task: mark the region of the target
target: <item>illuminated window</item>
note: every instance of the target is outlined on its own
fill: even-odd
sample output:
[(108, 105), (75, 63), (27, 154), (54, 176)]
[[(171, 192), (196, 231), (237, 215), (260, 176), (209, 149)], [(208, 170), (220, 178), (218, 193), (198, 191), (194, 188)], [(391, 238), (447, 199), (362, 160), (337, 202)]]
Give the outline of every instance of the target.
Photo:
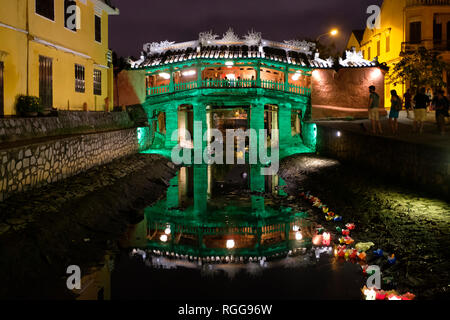
[(381, 41), (377, 41), (377, 56), (380, 56), (381, 52)]
[(84, 93), (85, 91), (85, 67), (81, 65), (75, 64), (75, 91), (77, 92)]
[(368, 60), (371, 60), (371, 49), (369, 46), (368, 51)]
[(35, 3), (35, 12), (40, 15), (54, 21), (55, 16), (54, 11), (54, 0), (36, 0)]
[(390, 36), (387, 36), (386, 39), (386, 52), (390, 52)]

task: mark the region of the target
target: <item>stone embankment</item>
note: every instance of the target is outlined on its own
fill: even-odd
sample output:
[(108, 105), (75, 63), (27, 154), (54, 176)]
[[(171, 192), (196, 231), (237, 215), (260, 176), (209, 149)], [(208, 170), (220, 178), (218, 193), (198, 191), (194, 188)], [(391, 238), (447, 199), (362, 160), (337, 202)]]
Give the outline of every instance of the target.
[[(343, 216), (343, 223), (355, 222), (356, 228), (352, 235), (356, 242), (372, 242), (376, 244), (375, 250), (379, 248), (387, 252), (394, 253), (398, 263), (385, 270), (387, 263), (386, 259), (379, 261), (368, 261), (369, 264), (381, 265), (383, 279), (390, 279), (399, 292), (411, 292), (417, 295), (419, 299), (449, 298), (450, 262), (449, 248), (450, 244), (450, 206), (448, 202), (424, 193), (419, 189), (414, 189), (409, 185), (382, 176), (375, 171), (357, 170), (354, 166), (342, 164), (335, 160), (314, 156), (298, 155), (284, 159), (280, 168), (280, 174), (288, 184), (288, 193), (297, 198), (300, 203), (305, 200), (300, 200), (299, 193), (309, 191), (320, 199), (337, 214)], [(326, 221), (322, 215), (317, 212), (322, 221), (322, 225), (329, 230), (335, 230), (335, 223)]]
[(0, 298), (5, 299), (27, 298), (42, 299), (73, 299), (73, 293), (66, 288), (66, 268), (71, 265), (80, 265), (83, 274), (92, 267), (102, 262), (107, 250), (116, 250), (117, 240), (121, 238), (129, 225), (139, 222), (143, 217), (143, 208), (154, 203), (165, 194), (170, 179), (175, 175), (178, 168), (162, 156), (137, 154), (114, 161), (106, 165), (96, 167), (71, 178), (51, 184), (36, 190), (15, 195), (0, 204), (0, 258), (0, 272), (3, 276), (3, 283), (0, 287)]
[[(65, 179), (85, 171), (93, 167), (109, 163), (115, 159), (133, 154), (149, 147), (148, 134), (149, 128), (136, 128), (126, 112), (113, 113), (61, 112), (58, 117), (40, 118), (0, 119), (0, 133), (6, 133), (0, 136), (6, 142), (0, 143), (0, 202), (14, 194), (36, 188)], [(70, 132), (71, 134), (57, 135)]]

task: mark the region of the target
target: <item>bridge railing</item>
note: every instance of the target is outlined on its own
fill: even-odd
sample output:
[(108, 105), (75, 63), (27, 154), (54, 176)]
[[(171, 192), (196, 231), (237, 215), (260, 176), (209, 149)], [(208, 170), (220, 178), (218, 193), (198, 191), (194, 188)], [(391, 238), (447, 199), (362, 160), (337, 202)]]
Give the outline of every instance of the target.
[(166, 85), (157, 87), (151, 87), (147, 88), (147, 96), (155, 96), (170, 93), (197, 89), (202, 88), (229, 88), (233, 89), (246, 88), (260, 88), (301, 95), (310, 96), (311, 94), (311, 89), (309, 88), (291, 84), (286, 85), (284, 82), (279, 82), (267, 80), (261, 80), (259, 86), (257, 80), (246, 80), (248, 79), (240, 80), (218, 79), (208, 79), (200, 81), (195, 81), (173, 84), (173, 90), (170, 90), (170, 86)]

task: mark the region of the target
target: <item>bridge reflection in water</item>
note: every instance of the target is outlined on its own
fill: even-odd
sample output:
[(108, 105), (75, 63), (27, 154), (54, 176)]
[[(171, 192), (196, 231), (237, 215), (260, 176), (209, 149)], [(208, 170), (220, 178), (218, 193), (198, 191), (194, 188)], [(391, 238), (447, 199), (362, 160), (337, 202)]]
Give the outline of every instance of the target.
[(150, 253), (197, 261), (208, 261), (237, 262), (259, 260), (271, 257), (285, 256), (297, 252), (311, 243), (311, 239), (302, 233), (306, 216), (305, 212), (296, 212), (290, 207), (281, 207), (275, 203), (277, 198), (287, 195), (283, 190), (284, 182), (279, 176), (260, 176), (260, 166), (242, 165), (212, 165), (182, 167), (177, 176), (170, 181), (166, 199), (145, 210), (145, 220), (140, 226), (143, 241), (137, 245)]

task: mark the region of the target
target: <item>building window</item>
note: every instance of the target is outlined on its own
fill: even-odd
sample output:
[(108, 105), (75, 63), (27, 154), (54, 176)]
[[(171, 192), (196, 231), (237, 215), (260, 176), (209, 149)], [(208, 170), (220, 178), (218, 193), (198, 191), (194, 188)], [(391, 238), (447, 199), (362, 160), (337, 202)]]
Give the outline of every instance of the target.
[(410, 43), (416, 44), (420, 43), (422, 39), (421, 32), (421, 22), (411, 22), (410, 25)]
[(42, 105), (48, 108), (52, 108), (53, 104), (52, 69), (52, 59), (44, 56), (39, 56), (39, 96), (41, 100)]
[(381, 41), (377, 41), (377, 56), (380, 56), (381, 54)]
[(77, 31), (77, 18), (76, 13), (77, 15), (76, 4), (76, 0), (64, 0), (64, 7), (65, 27), (68, 29), (72, 31)]
[(101, 17), (96, 15), (95, 16), (95, 39), (96, 41), (101, 43)]
[(95, 68), (94, 73), (94, 95), (101, 95), (102, 93), (102, 75), (101, 70), (96, 70)]
[(36, 0), (35, 3), (35, 12), (40, 15), (54, 21), (55, 16), (54, 11), (54, 0)]
[(4, 64), (1, 60), (0, 63), (0, 116), (3, 116), (4, 114), (4, 82), (3, 78), (4, 70)]
[(368, 51), (368, 60), (371, 60), (371, 49), (369, 46)]
[(362, 50), (362, 54), (364, 59), (366, 58), (365, 50)]
[(77, 92), (84, 93), (85, 91), (85, 67), (81, 65), (75, 64), (75, 91)]
[(390, 36), (387, 36), (386, 39), (386, 52), (390, 52), (390, 45), (391, 41), (390, 40)]
[(442, 39), (442, 23), (437, 23), (436, 19), (435, 21), (434, 19), (433, 28), (433, 42), (436, 43), (441, 43)]

